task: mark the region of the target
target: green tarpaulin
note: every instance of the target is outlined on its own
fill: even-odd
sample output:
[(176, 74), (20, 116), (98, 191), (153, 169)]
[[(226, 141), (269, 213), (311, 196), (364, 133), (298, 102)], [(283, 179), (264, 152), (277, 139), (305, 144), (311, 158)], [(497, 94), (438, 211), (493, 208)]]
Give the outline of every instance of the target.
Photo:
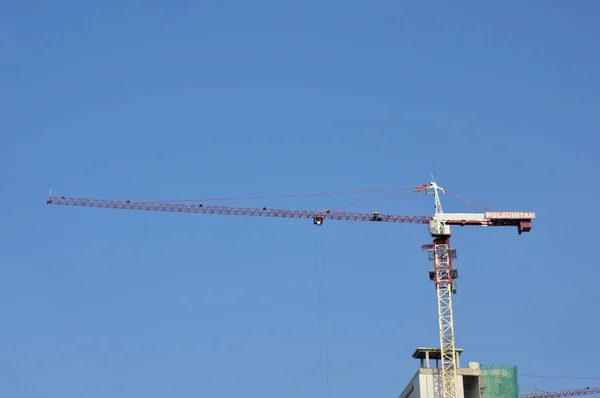
[(481, 379), (482, 385), (482, 398), (518, 398), (519, 396), (518, 380), (517, 375), (517, 368), (509, 366), (489, 366), (481, 365), (482, 375)]

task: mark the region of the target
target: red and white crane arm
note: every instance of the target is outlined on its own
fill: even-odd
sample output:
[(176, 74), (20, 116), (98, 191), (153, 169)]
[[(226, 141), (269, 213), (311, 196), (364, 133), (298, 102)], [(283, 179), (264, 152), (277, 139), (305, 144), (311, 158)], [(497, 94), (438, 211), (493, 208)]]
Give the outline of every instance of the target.
[(600, 387), (585, 387), (587, 388), (572, 389), (568, 390), (564, 390), (552, 392), (544, 392), (529, 394), (521, 394), (519, 398), (555, 398), (575, 396), (600, 394)]
[(312, 219), (318, 224), (322, 223), (325, 219), (338, 220), (368, 221), (425, 224), (429, 223), (431, 217), (425, 216), (412, 216), (372, 213), (339, 212), (304, 210), (282, 209), (264, 207), (260, 208), (209, 205), (182, 203), (160, 202), (152, 202), (121, 200), (105, 200), (82, 198), (61, 197), (51, 196), (47, 202), (49, 204), (88, 207), (154, 211), (184, 213), (198, 213), (203, 214), (257, 216), (281, 218), (297, 218)]
[(115, 200), (50, 196), (46, 204), (88, 207), (185, 213), (197, 213), (201, 214), (258, 216), (280, 218), (295, 218), (312, 219), (316, 225), (322, 224), (324, 220), (340, 220), (424, 224), (430, 224), (433, 220), (447, 225), (468, 226), (519, 226), (519, 232), (528, 232), (531, 228), (531, 219), (535, 217), (535, 213), (527, 212), (500, 212), (472, 213), (439, 213), (434, 216), (416, 216), (392, 214), (345, 212), (322, 210), (301, 210), (270, 208), (264, 207), (260, 208), (246, 207), (206, 205), (200, 204), (145, 201)]

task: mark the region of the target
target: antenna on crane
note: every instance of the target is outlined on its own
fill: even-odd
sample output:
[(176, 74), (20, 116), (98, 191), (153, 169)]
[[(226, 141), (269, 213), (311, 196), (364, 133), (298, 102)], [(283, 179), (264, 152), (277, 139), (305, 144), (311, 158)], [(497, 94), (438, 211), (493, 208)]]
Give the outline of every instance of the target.
[(426, 192), (427, 195), (434, 195), (435, 199), (434, 207), (435, 213), (435, 215), (441, 214), (444, 212), (443, 211), (439, 195), (439, 191), (445, 192), (447, 191), (443, 188), (438, 186), (437, 182), (436, 182), (434, 177), (432, 173), (431, 175), (433, 181), (429, 183), (431, 184)]
[(425, 195), (434, 195), (434, 215), (429, 223), (430, 234), (435, 237), (438, 236), (450, 236), (451, 234), (450, 226), (446, 224), (446, 218), (444, 215), (439, 193), (444, 193), (448, 191), (438, 185), (432, 172), (431, 176), (432, 180), (429, 186), (423, 185), (421, 189), (425, 190)]

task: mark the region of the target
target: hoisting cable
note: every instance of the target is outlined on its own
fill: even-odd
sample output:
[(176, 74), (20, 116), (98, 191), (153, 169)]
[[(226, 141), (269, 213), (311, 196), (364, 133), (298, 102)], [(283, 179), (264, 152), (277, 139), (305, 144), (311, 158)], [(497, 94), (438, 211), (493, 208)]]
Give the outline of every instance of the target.
[(490, 208), (486, 206), (471, 200), (471, 199), (466, 198), (456, 193), (447, 190), (444, 191), (454, 196), (471, 204), (477, 207), (482, 208), (486, 211), (491, 211), (491, 209)]
[(320, 226), (320, 237), (317, 237), (316, 244), (316, 262), (317, 284), (317, 301), (319, 344), (320, 372), (320, 397), (325, 398), (329, 396), (328, 356), (327, 337), (327, 305), (325, 283), (325, 269), (323, 244), (324, 240), (323, 226)]
[(321, 312), (322, 304), (322, 298), (321, 300), (322, 293), (320, 265), (320, 249), (319, 240), (317, 237), (316, 242), (316, 266), (315, 268), (316, 272), (317, 294), (317, 324), (318, 328), (319, 348), (320, 381), (320, 398), (324, 398), (324, 375), (323, 352), (323, 346), (322, 342), (323, 340)]
[(522, 388), (532, 389), (533, 390), (538, 391), (545, 394), (550, 394), (551, 392), (534, 387), (530, 386), (526, 386), (526, 385), (519, 384), (519, 387)]
[(414, 194), (414, 192), (408, 192), (406, 193), (401, 193), (379, 198), (364, 201), (347, 205), (339, 206), (322, 210), (320, 211), (323, 212), (337, 210), (345, 208), (354, 207), (374, 202), (398, 197), (407, 195)]
[(600, 380), (600, 377), (595, 377), (575, 376), (550, 376), (536, 375), (521, 374), (517, 375), (520, 377), (541, 378), (562, 379), (579, 379), (596, 380)]

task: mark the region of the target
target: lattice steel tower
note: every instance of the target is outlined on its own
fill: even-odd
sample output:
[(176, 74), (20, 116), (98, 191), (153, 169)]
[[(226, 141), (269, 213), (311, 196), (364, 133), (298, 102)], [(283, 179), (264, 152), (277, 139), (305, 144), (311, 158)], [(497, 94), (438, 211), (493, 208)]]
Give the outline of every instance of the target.
[(435, 196), (435, 215), (429, 224), (430, 235), (434, 238), (433, 244), (422, 245), (429, 252), (429, 258), (434, 264), (433, 270), (429, 272), (430, 279), (434, 282), (437, 294), (440, 347), (441, 351), (441, 370), (442, 386), (441, 397), (446, 398), (457, 398), (456, 377), (456, 357), (453, 314), (452, 295), (457, 292), (454, 280), (458, 278), (457, 270), (452, 267), (452, 259), (456, 258), (456, 249), (450, 247), (450, 237), (451, 233), (450, 226), (446, 224), (439, 196), (439, 191), (445, 191), (433, 181), (425, 193)]

